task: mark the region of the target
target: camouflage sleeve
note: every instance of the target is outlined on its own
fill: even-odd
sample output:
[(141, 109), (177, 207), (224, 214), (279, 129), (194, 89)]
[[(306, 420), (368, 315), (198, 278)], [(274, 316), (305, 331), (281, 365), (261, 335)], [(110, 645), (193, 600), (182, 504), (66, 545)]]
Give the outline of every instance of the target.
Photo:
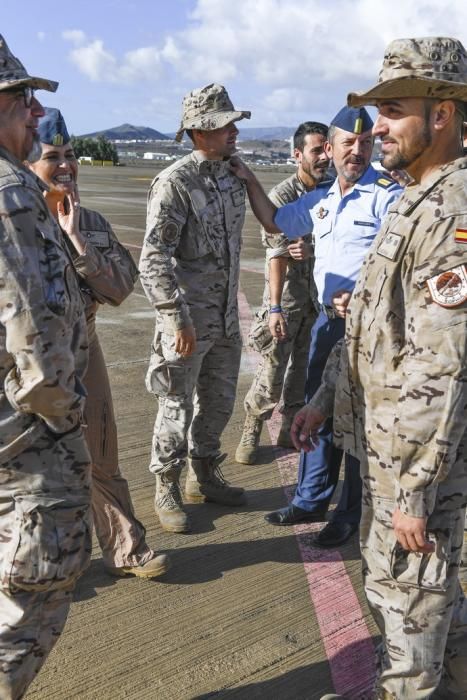
[(165, 330), (172, 333), (192, 324), (190, 314), (177, 283), (172, 260), (180, 240), (181, 233), (188, 217), (189, 205), (175, 185), (168, 180), (158, 180), (152, 187), (149, 194), (146, 234), (139, 264), (142, 285), (149, 300), (153, 306), (162, 316)]
[(335, 345), (328, 358), (322, 377), (320, 386), (308, 403), (319, 411), (324, 416), (329, 417), (333, 415), (336, 392), (336, 385), (340, 369), (341, 357), (342, 353), (346, 351), (343, 337)]
[[(73, 260), (76, 271), (90, 289), (94, 298), (101, 303), (108, 303), (114, 306), (121, 304), (134, 289), (134, 285), (138, 277), (138, 269), (129, 251), (119, 242), (108, 221), (98, 214), (99, 227), (104, 227), (103, 232), (108, 235), (108, 245), (104, 247), (93, 245), (92, 238), (87, 241), (85, 252)], [(86, 221), (87, 210), (82, 210), (82, 215), (79, 226), (83, 229), (82, 222), (87, 229), (90, 223)], [(97, 213), (89, 212), (90, 216)]]
[[(467, 403), (467, 277), (464, 285), (459, 284), (458, 299), (448, 298), (449, 307), (441, 305), (443, 291), (457, 288), (450, 285), (457, 273), (460, 280), (465, 273), (467, 261), (466, 246), (455, 242), (456, 228), (467, 229), (467, 219), (452, 219), (438, 222), (418, 250), (412, 276), (414, 295), (410, 307), (406, 307), (406, 354), (402, 361), (402, 384), (399, 402), (399, 412), (396, 435), (393, 444), (395, 464), (400, 460), (400, 472), (395, 494), (400, 509), (411, 516), (426, 517), (432, 508), (438, 483), (446, 479), (455, 460), (460, 441), (466, 429), (465, 410)], [(429, 281), (434, 285), (434, 296), (431, 295)]]
[[(52, 225), (44, 214), (45, 203), (38, 206), (33, 194), (21, 187), (9, 187), (2, 191), (0, 197), (1, 218), (0, 223), (0, 322), (4, 329), (6, 350), (12, 363), (5, 377), (4, 389), (9, 402), (15, 410), (21, 413), (39, 415), (55, 433), (64, 433), (76, 426), (81, 420), (85, 392), (76, 374), (76, 363), (72, 349), (79, 318), (72, 325), (66, 314), (69, 293), (79, 293), (71, 263), (65, 271), (65, 252), (59, 250), (57, 244), (58, 231), (48, 231)], [(41, 213), (41, 218), (35, 215), (35, 211)]]

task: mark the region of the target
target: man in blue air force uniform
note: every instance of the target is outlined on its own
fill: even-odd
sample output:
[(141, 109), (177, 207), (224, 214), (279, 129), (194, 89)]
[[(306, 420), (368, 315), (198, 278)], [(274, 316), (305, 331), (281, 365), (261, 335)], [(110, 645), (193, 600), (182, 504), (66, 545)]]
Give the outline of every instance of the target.
[[(392, 179), (376, 171), (370, 164), (373, 145), (372, 120), (365, 109), (344, 108), (332, 119), (325, 148), (336, 169), (337, 179), (331, 184), (327, 183), (306, 194), (295, 202), (276, 208), (267, 199), (254, 175), (242, 164), (234, 165), (236, 173), (245, 179), (253, 211), (269, 234), (270, 246), (277, 246), (284, 235), (290, 240), (308, 233), (311, 225), (315, 241), (315, 280), (321, 310), (312, 330), (306, 390), (307, 398), (311, 397), (319, 386), (323, 370), (332, 347), (344, 334), (346, 309), (364, 258), (390, 205), (400, 196), (401, 189)], [(291, 505), (266, 515), (267, 522), (277, 525), (292, 525), (300, 521), (323, 521), (338, 480), (343, 451), (332, 445), (332, 417), (321, 429), (318, 449), (310, 453), (301, 452), (297, 489)], [(331, 520), (315, 539), (315, 544), (324, 547), (336, 546), (343, 543), (357, 530), (361, 512), (361, 485), (358, 460), (346, 454), (344, 483), (341, 498)]]

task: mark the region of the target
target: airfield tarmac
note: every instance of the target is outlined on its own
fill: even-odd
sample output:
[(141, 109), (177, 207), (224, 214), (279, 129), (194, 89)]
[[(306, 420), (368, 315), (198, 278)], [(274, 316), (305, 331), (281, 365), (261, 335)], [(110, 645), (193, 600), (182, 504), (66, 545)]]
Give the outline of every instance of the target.
[[(251, 381), (258, 357), (245, 347), (234, 414), (223, 436), (223, 450), (229, 454), (223, 470), (228, 480), (248, 490), (248, 504), (234, 510), (210, 504), (186, 506), (193, 523), (193, 532), (186, 535), (163, 533), (153, 510), (154, 478), (148, 467), (156, 400), (145, 390), (144, 379), (154, 327), (154, 314), (139, 283), (135, 291), (119, 309), (103, 306), (98, 314), (98, 329), (111, 378), (119, 433), (120, 465), (129, 482), (136, 513), (146, 527), (149, 545), (171, 554), (173, 568), (161, 579), (114, 578), (106, 572), (95, 540), (91, 566), (79, 581), (65, 631), (27, 695), (27, 700), (205, 700), (212, 698), (282, 700), (316, 700), (334, 690), (356, 700), (365, 698), (374, 678), (373, 655), (376, 631), (362, 593), (358, 543), (356, 537), (339, 549), (326, 551), (313, 548), (309, 534), (320, 528), (320, 524), (280, 528), (267, 525), (263, 514), (286, 504), (296, 479), (297, 453), (272, 447), (279, 428), (276, 414), (263, 431), (259, 463), (252, 466), (236, 465), (234, 458), (244, 419), (242, 401)], [(138, 260), (144, 233), (147, 190), (158, 166), (105, 168), (80, 166), (81, 203), (106, 215), (118, 236)], [(247, 331), (262, 296), (264, 255), (257, 222), (248, 209), (241, 260), (240, 310), (243, 330)], [(286, 177), (286, 173), (264, 172), (258, 174), (267, 189)]]

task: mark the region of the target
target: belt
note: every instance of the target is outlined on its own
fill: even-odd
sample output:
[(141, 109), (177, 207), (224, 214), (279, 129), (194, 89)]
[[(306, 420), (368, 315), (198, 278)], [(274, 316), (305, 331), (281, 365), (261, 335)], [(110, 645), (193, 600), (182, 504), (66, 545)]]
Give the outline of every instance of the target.
[(319, 307), (321, 312), (322, 312), (326, 315), (329, 320), (333, 320), (339, 318), (336, 313), (335, 309), (331, 306), (320, 304)]

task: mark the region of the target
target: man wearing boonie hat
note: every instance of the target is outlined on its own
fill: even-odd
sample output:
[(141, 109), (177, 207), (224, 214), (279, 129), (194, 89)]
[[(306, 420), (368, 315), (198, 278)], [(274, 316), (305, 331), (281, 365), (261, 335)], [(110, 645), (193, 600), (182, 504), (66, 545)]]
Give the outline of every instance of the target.
[[(238, 173), (245, 175), (253, 209), (263, 223), (269, 244), (275, 247), (284, 239), (293, 239), (312, 231), (315, 243), (314, 279), (317, 289), (320, 312), (312, 328), (305, 393), (309, 399), (318, 387), (327, 358), (335, 343), (343, 336), (345, 327), (345, 310), (364, 258), (376, 235), (390, 205), (399, 197), (401, 189), (392, 179), (375, 170), (370, 163), (373, 148), (372, 121), (366, 109), (344, 106), (332, 119), (325, 146), (328, 157), (332, 158), (337, 174), (335, 181), (321, 184), (292, 203), (276, 208), (267, 199), (253, 173), (243, 165)], [(264, 516), (272, 525), (289, 526), (301, 522), (323, 522), (339, 479), (342, 451), (332, 444), (332, 421), (330, 417), (320, 434), (318, 449), (311, 454), (301, 452), (297, 487), (291, 504)], [(314, 544), (324, 548), (342, 545), (357, 531), (361, 513), (361, 486), (358, 461), (350, 455), (346, 455), (344, 484), (340, 500), (329, 521), (314, 538)]]
[(12, 55), (4, 39), (0, 36), (0, 276), (1, 282), (0, 329), (0, 527), (2, 534), (0, 546), (0, 697), (4, 700), (15, 700), (22, 697), (60, 635), (68, 613), (75, 581), (88, 565), (91, 551), (90, 524), (90, 460), (82, 430), (82, 416), (85, 393), (81, 380), (87, 364), (87, 335), (80, 290), (58, 227), (48, 211), (39, 179), (23, 165), (37, 141), (37, 126), (45, 111), (34, 95), (34, 89), (56, 90), (58, 83), (29, 75), (19, 60)]
[(467, 495), (467, 269), (467, 159), (462, 156), (462, 130), (467, 92), (467, 54), (460, 41), (450, 38), (429, 37), (395, 40), (387, 47), (378, 84), (366, 92), (349, 94), (350, 105), (375, 104), (379, 112), (373, 131), (382, 141), (383, 167), (405, 169), (413, 180), (389, 214), (361, 271), (349, 308), (348, 324), (339, 367), (334, 360), (318, 393), (297, 416), (294, 431), (297, 443), (303, 443), (333, 409), (337, 434), (343, 447), (360, 458), (363, 483), (363, 511), (360, 531), (366, 596), (382, 636), (376, 698), (411, 699), (420, 698), (467, 699), (467, 605), (458, 577)]
[(179, 483), (180, 474), (188, 459), (189, 467), (184, 493), (189, 502), (211, 501), (237, 507), (245, 502), (244, 489), (228, 485), (220, 470), (220, 436), (232, 413), (235, 397), (241, 351), (237, 300), (241, 235), (245, 212), (245, 184), (230, 171), (229, 158), (236, 151), (237, 120), (250, 117), (250, 112), (235, 110), (224, 86), (211, 84), (186, 94), (183, 103), (183, 118), (176, 138), (180, 140), (185, 129), (194, 144), (193, 151), (157, 175), (149, 190), (147, 228), (140, 262), (141, 282), (156, 313), (156, 329), (146, 381), (147, 389), (158, 397), (158, 410), (154, 428), (150, 469), (156, 476), (155, 509), (164, 530), (185, 533), (191, 528), (183, 504)]

